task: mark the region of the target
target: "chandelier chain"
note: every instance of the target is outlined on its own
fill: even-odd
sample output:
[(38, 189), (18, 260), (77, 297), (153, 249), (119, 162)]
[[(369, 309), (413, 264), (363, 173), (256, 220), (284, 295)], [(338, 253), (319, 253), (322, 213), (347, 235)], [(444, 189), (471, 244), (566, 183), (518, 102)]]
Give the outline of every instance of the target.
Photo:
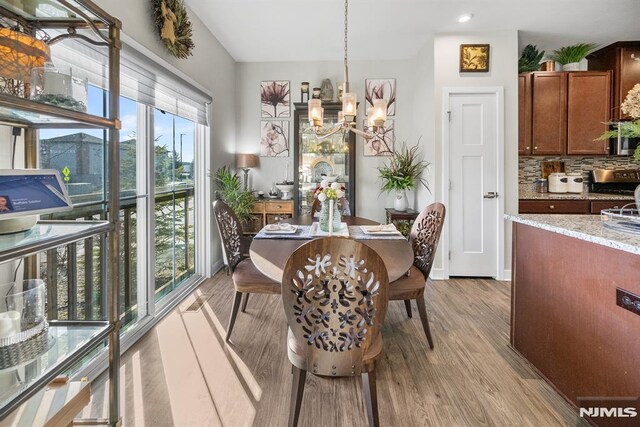
[(348, 0), (345, 0), (344, 7), (344, 62), (345, 66), (347, 65), (348, 53)]

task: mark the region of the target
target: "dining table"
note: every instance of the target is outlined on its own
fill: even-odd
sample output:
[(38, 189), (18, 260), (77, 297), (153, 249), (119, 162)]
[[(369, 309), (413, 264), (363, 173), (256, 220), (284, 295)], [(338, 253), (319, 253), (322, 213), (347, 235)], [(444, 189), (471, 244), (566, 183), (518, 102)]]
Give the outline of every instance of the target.
[[(367, 235), (360, 232), (360, 226), (377, 225), (381, 223), (364, 218), (344, 216), (341, 220), (349, 227), (350, 237), (368, 246), (377, 252), (384, 262), (389, 278), (389, 283), (397, 280), (409, 270), (413, 263), (413, 250), (407, 239), (398, 235), (393, 236), (387, 235)], [(263, 274), (272, 280), (281, 283), (286, 262), (294, 251), (315, 237), (304, 235), (266, 235), (259, 232), (252, 241), (249, 250), (250, 257), (256, 268)], [(313, 219), (310, 215), (286, 220), (301, 229), (312, 225)]]

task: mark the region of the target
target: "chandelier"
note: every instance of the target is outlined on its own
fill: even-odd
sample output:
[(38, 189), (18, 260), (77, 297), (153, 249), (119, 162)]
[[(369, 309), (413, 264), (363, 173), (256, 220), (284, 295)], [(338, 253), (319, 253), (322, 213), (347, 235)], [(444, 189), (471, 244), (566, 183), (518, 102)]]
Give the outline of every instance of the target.
[(342, 101), (342, 109), (338, 114), (338, 122), (335, 127), (326, 131), (323, 128), (324, 110), (320, 99), (312, 99), (308, 101), (309, 122), (316, 137), (320, 139), (326, 138), (339, 132), (352, 132), (365, 138), (370, 139), (374, 137), (378, 130), (382, 128), (387, 118), (387, 101), (383, 99), (377, 99), (373, 100), (373, 106), (367, 109), (367, 123), (364, 131), (357, 129), (355, 119), (357, 112), (357, 96), (355, 92), (350, 92), (349, 78), (348, 73), (348, 0), (344, 1), (344, 91)]

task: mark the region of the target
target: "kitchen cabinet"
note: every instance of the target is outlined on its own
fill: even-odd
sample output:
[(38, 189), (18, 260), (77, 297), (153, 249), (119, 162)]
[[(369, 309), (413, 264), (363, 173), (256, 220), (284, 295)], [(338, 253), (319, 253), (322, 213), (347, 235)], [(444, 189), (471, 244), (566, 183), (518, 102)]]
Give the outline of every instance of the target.
[(634, 201), (630, 199), (622, 200), (561, 200), (557, 199), (549, 200), (531, 200), (521, 199), (519, 202), (519, 213), (524, 214), (595, 214), (599, 215), (603, 209), (613, 209), (620, 208)]
[(567, 155), (586, 155), (609, 154), (609, 141), (594, 141), (603, 133), (609, 129), (607, 124), (610, 114), (611, 73), (609, 71), (599, 72), (593, 71), (589, 72), (582, 72), (568, 73), (567, 136)]
[(588, 56), (588, 68), (591, 70), (612, 70), (612, 106), (610, 120), (615, 121), (630, 119), (630, 117), (624, 115), (620, 110), (620, 105), (624, 100), (628, 92), (632, 89), (634, 85), (640, 83), (640, 41), (631, 41), (627, 42), (618, 42), (605, 47), (594, 52)]
[(530, 73), (523, 73), (518, 76), (519, 103), (518, 112), (518, 150), (519, 154), (524, 155), (531, 154), (531, 126), (532, 90), (531, 84), (532, 76)]
[[(294, 158), (294, 216), (301, 216), (310, 215), (314, 199), (313, 192), (322, 179), (322, 175), (333, 176), (345, 189), (351, 213), (355, 216), (355, 182), (356, 174), (355, 151), (355, 136), (353, 132), (339, 132), (323, 139), (318, 139), (310, 126), (308, 119), (308, 103), (295, 103), (294, 120), (294, 142), (293, 146)], [(338, 113), (342, 108), (342, 102), (323, 102), (325, 132), (337, 125)]]
[(602, 210), (607, 209), (620, 209), (625, 206), (629, 204), (635, 202), (629, 198), (625, 200), (611, 200), (591, 201), (591, 214), (600, 214)]
[(567, 72), (545, 72), (543, 73), (533, 73), (532, 80), (532, 154), (537, 155), (560, 155), (565, 154), (567, 122), (566, 118), (567, 110)]
[(608, 143), (593, 141), (606, 130), (611, 102), (611, 72), (580, 71), (578, 72), (539, 72), (519, 74), (519, 142), (518, 147), (520, 155), (599, 155), (608, 154)]

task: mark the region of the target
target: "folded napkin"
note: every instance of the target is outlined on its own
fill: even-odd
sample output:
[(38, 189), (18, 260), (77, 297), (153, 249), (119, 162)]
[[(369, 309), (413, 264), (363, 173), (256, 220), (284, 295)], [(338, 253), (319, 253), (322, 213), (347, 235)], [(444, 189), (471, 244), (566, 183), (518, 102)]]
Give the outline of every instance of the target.
[(268, 231), (289, 231), (293, 229), (294, 228), (291, 224), (287, 223), (283, 223), (279, 224), (269, 224), (265, 226), (265, 230)]
[(394, 224), (379, 224), (381, 225), (367, 227), (368, 232), (393, 232), (397, 231), (397, 230)]

